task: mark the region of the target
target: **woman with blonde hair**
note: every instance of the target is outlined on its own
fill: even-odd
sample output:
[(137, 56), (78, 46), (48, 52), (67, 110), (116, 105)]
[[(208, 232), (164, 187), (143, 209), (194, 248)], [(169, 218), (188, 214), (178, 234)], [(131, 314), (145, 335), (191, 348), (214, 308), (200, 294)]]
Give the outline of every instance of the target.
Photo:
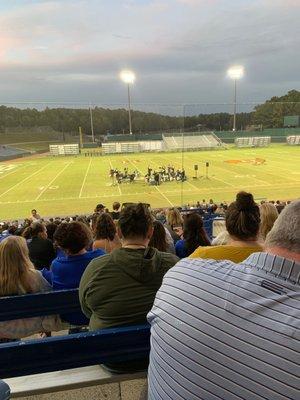
[(265, 240), (268, 233), (272, 228), (279, 214), (278, 213), (276, 206), (272, 203), (265, 202), (259, 206), (260, 216), (260, 228), (259, 232), (261, 240)]
[(175, 244), (178, 240), (180, 240), (183, 233), (183, 219), (178, 209), (176, 208), (170, 208), (172, 209), (168, 209), (166, 216), (166, 227), (170, 233)]
[[(29, 253), (26, 241), (23, 237), (11, 236), (3, 240), (0, 244), (0, 297), (7, 296), (21, 295), (25, 294), (50, 291), (51, 287), (43, 277), (39, 271), (35, 270), (34, 266), (29, 258)], [(52, 330), (59, 330), (64, 327), (58, 316), (45, 316), (0, 322), (0, 342), (13, 340), (36, 333), (43, 332), (48, 332)]]

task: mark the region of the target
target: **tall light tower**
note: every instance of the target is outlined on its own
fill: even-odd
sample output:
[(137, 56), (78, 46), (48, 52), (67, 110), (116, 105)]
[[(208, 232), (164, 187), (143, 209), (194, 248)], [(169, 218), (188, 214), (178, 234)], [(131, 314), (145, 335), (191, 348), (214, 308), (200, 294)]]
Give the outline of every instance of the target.
[(135, 80), (135, 75), (132, 71), (128, 70), (122, 70), (120, 74), (120, 78), (123, 82), (127, 84), (128, 94), (128, 106), (129, 124), (129, 133), (132, 134), (132, 130), (131, 111), (131, 107), (130, 88), (130, 84), (133, 84)]
[(236, 131), (236, 120), (237, 100), (237, 80), (243, 77), (244, 73), (244, 67), (239, 65), (235, 65), (237, 66), (233, 66), (228, 69), (227, 73), (230, 78), (234, 80), (234, 112), (233, 127), (233, 131)]

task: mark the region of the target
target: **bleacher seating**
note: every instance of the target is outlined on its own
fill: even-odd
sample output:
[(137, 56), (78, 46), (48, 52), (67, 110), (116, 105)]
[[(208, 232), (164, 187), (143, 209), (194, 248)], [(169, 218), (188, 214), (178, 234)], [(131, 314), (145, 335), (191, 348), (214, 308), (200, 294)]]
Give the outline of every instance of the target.
[(0, 161), (3, 161), (12, 159), (24, 156), (25, 155), (29, 155), (30, 153), (30, 152), (25, 150), (19, 149), (6, 145), (0, 145)]
[(287, 137), (287, 144), (290, 145), (300, 145), (300, 135), (292, 135)]
[(167, 150), (176, 150), (187, 149), (185, 150), (194, 149), (192, 150), (199, 149), (208, 149), (220, 147), (221, 142), (216, 136), (212, 134), (200, 135), (188, 135), (184, 134), (184, 136), (163, 136), (164, 145)]
[[(146, 376), (146, 371), (119, 375), (108, 372), (99, 365), (104, 363), (123, 362), (147, 358), (150, 350), (150, 330), (148, 325), (106, 329), (97, 331), (58, 336), (42, 339), (27, 340), (2, 344), (0, 346), (0, 376), (11, 388), (12, 393), (17, 396), (51, 392), (76, 388), (80, 386), (97, 385), (125, 380), (139, 379)], [(9, 320), (40, 315), (49, 315), (60, 310), (64, 312), (72, 312), (80, 307), (77, 289), (62, 291), (1, 298), (0, 320)], [(41, 375), (31, 376), (33, 374), (44, 374), (42, 379)], [(26, 379), (18, 378), (26, 375)]]
[(252, 137), (248, 136), (250, 137), (238, 137), (235, 139), (235, 143), (236, 147), (240, 148), (249, 147), (265, 147), (269, 146), (271, 142), (271, 138), (270, 136)]

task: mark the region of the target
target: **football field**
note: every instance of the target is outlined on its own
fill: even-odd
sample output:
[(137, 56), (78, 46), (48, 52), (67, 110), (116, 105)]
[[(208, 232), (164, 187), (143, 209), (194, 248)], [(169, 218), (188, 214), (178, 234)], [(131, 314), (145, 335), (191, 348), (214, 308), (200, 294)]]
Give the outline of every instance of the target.
[[(176, 206), (195, 203), (199, 200), (212, 198), (216, 202), (233, 200), (237, 191), (242, 190), (251, 191), (258, 201), (265, 198), (286, 200), (300, 197), (300, 147), (274, 144), (268, 148), (239, 149), (233, 148), (223, 150), (177, 153), (146, 153), (92, 157), (79, 156), (65, 157), (38, 156), (10, 161), (0, 163), (0, 220), (29, 217), (31, 208), (36, 208), (41, 216), (60, 216), (92, 212), (96, 204), (101, 203), (110, 208), (114, 201), (127, 202), (148, 202), (154, 207)], [(187, 182), (166, 182), (158, 186), (150, 186), (143, 181), (149, 165), (153, 170), (169, 164), (181, 169), (182, 161), (188, 178)], [(138, 170), (141, 175), (140, 179), (132, 183), (113, 184), (108, 174), (111, 168)], [(195, 174), (194, 167), (195, 163), (199, 166), (198, 179), (194, 179)], [(209, 162), (208, 175), (206, 178), (205, 162)]]

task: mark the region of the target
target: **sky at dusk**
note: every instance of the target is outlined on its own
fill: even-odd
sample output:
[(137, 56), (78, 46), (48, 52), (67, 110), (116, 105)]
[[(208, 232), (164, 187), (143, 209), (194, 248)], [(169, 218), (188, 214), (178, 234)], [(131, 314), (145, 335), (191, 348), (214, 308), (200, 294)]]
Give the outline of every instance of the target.
[(123, 67), (135, 71), (137, 79), (131, 90), (133, 103), (137, 105), (158, 104), (202, 104), (197, 111), (215, 110), (217, 106), (203, 105), (221, 103), (220, 108), (226, 110), (226, 104), (232, 101), (233, 83), (226, 75), (227, 68), (237, 63), (245, 66), (245, 76), (238, 84), (238, 95), (241, 102), (260, 102), (275, 95), (281, 95), (292, 89), (300, 90), (300, 0), (87, 0), (38, 1), (28, 0), (0, 0), (0, 103), (51, 102), (59, 104), (68, 103), (108, 105), (126, 103), (126, 88), (117, 76)]

